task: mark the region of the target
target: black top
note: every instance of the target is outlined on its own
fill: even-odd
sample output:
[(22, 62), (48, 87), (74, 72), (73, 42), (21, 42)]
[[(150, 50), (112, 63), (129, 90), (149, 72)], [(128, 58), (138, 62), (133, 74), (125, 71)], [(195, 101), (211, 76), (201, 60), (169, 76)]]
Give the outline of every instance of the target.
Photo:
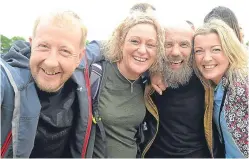
[(69, 147), (69, 143), (72, 138), (71, 134), (73, 129), (72, 128), (76, 122), (74, 121), (74, 117), (78, 108), (76, 106), (77, 102), (76, 93), (76, 84), (69, 80), (58, 92), (53, 93), (49, 93), (42, 91), (38, 88), (36, 89), (39, 97), (42, 108), (41, 109), (34, 145), (30, 158), (58, 158), (65, 157), (69, 158), (71, 155)]
[(148, 157), (167, 157), (171, 158), (182, 157), (206, 157), (207, 151), (207, 146), (204, 134), (204, 126), (203, 122), (204, 114), (204, 89), (201, 83), (195, 75), (190, 79), (189, 83), (176, 89), (168, 88), (163, 93), (161, 96), (156, 93), (152, 94), (152, 98), (158, 109), (160, 122), (159, 123), (159, 130), (157, 136), (148, 153)]

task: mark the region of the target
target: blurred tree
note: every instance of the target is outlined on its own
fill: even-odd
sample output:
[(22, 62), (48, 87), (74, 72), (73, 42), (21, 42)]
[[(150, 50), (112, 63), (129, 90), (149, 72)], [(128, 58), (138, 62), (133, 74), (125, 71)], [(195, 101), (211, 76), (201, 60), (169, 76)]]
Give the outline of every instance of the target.
[(23, 37), (19, 36), (15, 36), (11, 38), (12, 43), (17, 40), (24, 40), (25, 42), (25, 39)]
[(14, 41), (15, 42), (17, 40), (22, 40), (26, 41), (25, 40), (23, 37), (19, 36), (15, 36), (11, 38), (9, 38), (3, 35), (0, 35), (0, 40), (1, 48), (0, 53), (2, 53), (6, 51), (10, 48)]
[(1, 53), (5, 50), (9, 48), (10, 48), (10, 46), (11, 40), (5, 36), (3, 35), (2, 34), (0, 38), (1, 44), (1, 51), (0, 49)]
[(86, 40), (86, 45), (90, 44), (89, 43), (89, 40)]

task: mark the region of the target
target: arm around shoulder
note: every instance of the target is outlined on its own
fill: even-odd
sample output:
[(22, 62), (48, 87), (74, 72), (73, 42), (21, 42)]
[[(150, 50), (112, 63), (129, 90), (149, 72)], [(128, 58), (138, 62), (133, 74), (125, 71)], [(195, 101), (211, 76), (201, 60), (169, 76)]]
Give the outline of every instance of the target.
[(89, 67), (92, 63), (95, 63), (104, 59), (103, 53), (102, 50), (103, 45), (103, 41), (98, 41), (94, 40), (92, 41), (88, 44), (86, 46), (86, 56), (88, 63)]

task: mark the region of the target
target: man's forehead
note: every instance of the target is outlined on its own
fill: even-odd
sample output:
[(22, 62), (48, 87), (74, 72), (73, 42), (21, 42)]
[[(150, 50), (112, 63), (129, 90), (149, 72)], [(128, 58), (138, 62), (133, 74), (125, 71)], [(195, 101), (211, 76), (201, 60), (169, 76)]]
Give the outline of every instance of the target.
[(72, 30), (81, 28), (81, 21), (77, 16), (72, 13), (68, 11), (69, 12), (59, 11), (54, 11), (52, 12), (48, 12), (50, 13), (43, 14), (39, 17), (38, 26), (42, 24), (43, 25), (55, 25), (62, 28), (71, 28)]
[(176, 41), (174, 40), (181, 41), (192, 41), (193, 36), (193, 32), (188, 30), (176, 29), (170, 29), (166, 31), (166, 40), (172, 40)]
[(191, 28), (189, 24), (188, 24), (184, 21), (177, 21), (173, 23), (169, 23), (168, 25), (165, 25), (166, 37), (166, 39), (171, 39), (169, 38), (173, 39), (175, 38), (179, 39), (192, 40), (194, 33), (193, 29)]

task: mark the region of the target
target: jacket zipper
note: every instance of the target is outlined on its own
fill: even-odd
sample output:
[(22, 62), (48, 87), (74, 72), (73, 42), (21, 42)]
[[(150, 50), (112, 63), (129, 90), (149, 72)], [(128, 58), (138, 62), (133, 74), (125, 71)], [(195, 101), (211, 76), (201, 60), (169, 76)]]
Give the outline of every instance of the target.
[(151, 140), (147, 145), (144, 150), (142, 154), (142, 158), (144, 158), (145, 155), (150, 147), (154, 141), (158, 132), (158, 127), (159, 123), (157, 121), (157, 129), (155, 134)]
[(10, 131), (4, 143), (3, 144), (2, 148), (1, 149), (1, 157), (3, 158), (9, 146), (10, 142), (12, 138), (12, 132)]
[(89, 106), (88, 112), (89, 116), (88, 114), (88, 121), (87, 128), (85, 136), (85, 139), (83, 145), (81, 157), (84, 158), (85, 158), (86, 154), (86, 152), (90, 136), (92, 124), (92, 102), (91, 95), (90, 82), (88, 68), (87, 60), (85, 60), (86, 62), (86, 68), (84, 74), (85, 79), (86, 83), (88, 98), (88, 108)]
[[(144, 158), (145, 155), (150, 147), (154, 141), (158, 132), (159, 123), (159, 119), (157, 122), (157, 126), (155, 135), (153, 137), (147, 145), (144, 150), (142, 154), (142, 158)], [(150, 98), (148, 99), (152, 101), (150, 97), (150, 95), (153, 93), (150, 93), (148, 98)], [(158, 112), (156, 106), (154, 109)]]

